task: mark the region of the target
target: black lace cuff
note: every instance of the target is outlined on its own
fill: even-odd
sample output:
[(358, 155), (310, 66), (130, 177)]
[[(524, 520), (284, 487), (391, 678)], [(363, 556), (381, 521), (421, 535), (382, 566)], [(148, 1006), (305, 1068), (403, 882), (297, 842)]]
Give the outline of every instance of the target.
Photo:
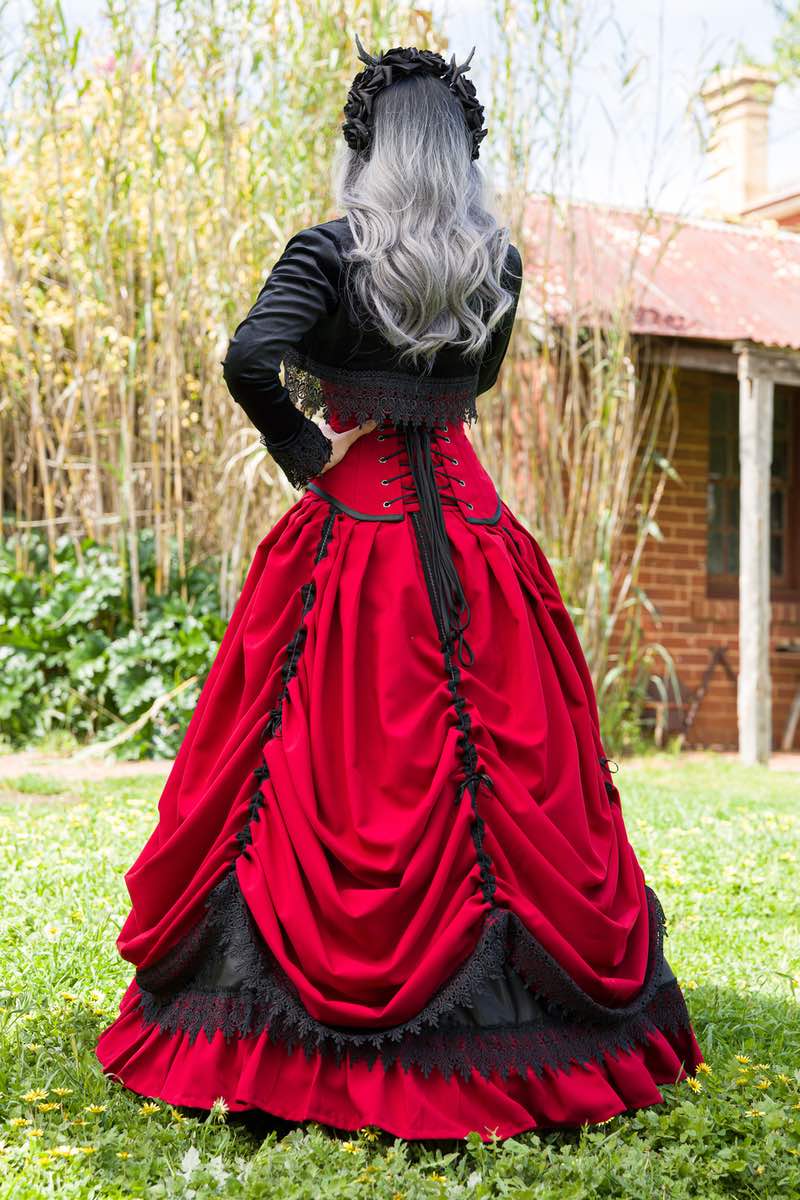
[(305, 487), (307, 483), (319, 473), (332, 456), (333, 444), (314, 421), (305, 418), (297, 433), (287, 441), (275, 443), (269, 440), (262, 433), (261, 442), (281, 468), (291, 484), (299, 490)]

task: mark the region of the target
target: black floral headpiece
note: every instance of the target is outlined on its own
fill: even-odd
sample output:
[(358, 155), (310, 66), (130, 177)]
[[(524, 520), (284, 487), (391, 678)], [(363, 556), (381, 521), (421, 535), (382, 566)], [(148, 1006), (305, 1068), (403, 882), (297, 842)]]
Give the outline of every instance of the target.
[(444, 80), (461, 104), (472, 141), (472, 159), (478, 158), (480, 142), (488, 131), (483, 126), (484, 109), (477, 100), (474, 84), (462, 74), (468, 67), (474, 53), (475, 47), (462, 65), (457, 67), (454, 54), (449, 65), (439, 53), (414, 47), (389, 49), (375, 58), (367, 53), (356, 34), (358, 56), (367, 66), (353, 80), (343, 111), (347, 119), (342, 128), (346, 142), (355, 151), (367, 158), (372, 135), (373, 103), (376, 95), (397, 79), (405, 77), (418, 70)]

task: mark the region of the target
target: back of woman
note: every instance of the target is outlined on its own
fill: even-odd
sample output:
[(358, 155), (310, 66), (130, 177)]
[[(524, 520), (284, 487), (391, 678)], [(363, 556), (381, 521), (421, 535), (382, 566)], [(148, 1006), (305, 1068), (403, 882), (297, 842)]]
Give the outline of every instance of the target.
[(593, 1122), (662, 1100), (658, 1085), (676, 1081), (703, 1061), (682, 994), (663, 952), (663, 913), (627, 838), (620, 798), (601, 739), (596, 698), (580, 644), (543, 551), (499, 495), (467, 436), (480, 397), (496, 383), (511, 335), (522, 279), (521, 255), (489, 210), (478, 160), (484, 115), (465, 70), (427, 51), (400, 47), (373, 59), (358, 45), (364, 65), (348, 96), (335, 188), (341, 215), (294, 233), (230, 342), (222, 368), (230, 391), (260, 432), (266, 449), (301, 495), (263, 538), (160, 801), (157, 828), (126, 876), (132, 905), (117, 945), (136, 970), (118, 1016), (97, 1045), (102, 1066), (133, 1091), (205, 1110), (221, 1095), (232, 1110), (355, 1129), (371, 1124), (405, 1138), (505, 1137), (526, 1129)]

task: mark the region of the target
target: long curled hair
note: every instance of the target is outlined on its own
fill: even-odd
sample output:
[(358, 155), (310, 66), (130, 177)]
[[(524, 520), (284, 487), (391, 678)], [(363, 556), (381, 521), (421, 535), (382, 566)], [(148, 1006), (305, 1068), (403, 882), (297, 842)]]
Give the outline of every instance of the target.
[(342, 143), (334, 162), (334, 188), (339, 208), (346, 214), (354, 245), (343, 254), (347, 265), (347, 292), (390, 344), (399, 350), (398, 362), (430, 369), (438, 349), (455, 344), (468, 359), (478, 359), (487, 346), (492, 330), (514, 300), (500, 280), (511, 233), (486, 208), (484, 175), (471, 156), (471, 137), (459, 102), (442, 79), (415, 72), (383, 89), (375, 98), (373, 130), (368, 160)]

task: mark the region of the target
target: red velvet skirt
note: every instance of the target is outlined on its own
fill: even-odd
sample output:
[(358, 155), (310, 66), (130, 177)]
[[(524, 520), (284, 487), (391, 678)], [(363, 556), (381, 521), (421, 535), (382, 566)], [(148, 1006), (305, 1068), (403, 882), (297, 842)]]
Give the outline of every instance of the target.
[[(494, 492), (461, 427), (439, 427), (425, 447), (438, 502), (403, 456), (401, 435), (385, 426), (357, 442), (338, 466), (318, 477), (259, 544), (238, 602), (159, 802), (157, 826), (126, 876), (132, 907), (116, 944), (135, 970), (116, 1019), (101, 1035), (96, 1051), (104, 1070), (136, 1094), (205, 1109), (222, 1096), (232, 1111), (259, 1109), (296, 1122), (311, 1119), (347, 1130), (372, 1124), (403, 1138), (504, 1137), (532, 1128), (583, 1125), (662, 1101), (661, 1087), (693, 1073), (702, 1058), (679, 986), (663, 954), (664, 914), (626, 836), (620, 798), (600, 737), (596, 700), (581, 646), (542, 548)], [(469, 615), (450, 621), (455, 585)]]

